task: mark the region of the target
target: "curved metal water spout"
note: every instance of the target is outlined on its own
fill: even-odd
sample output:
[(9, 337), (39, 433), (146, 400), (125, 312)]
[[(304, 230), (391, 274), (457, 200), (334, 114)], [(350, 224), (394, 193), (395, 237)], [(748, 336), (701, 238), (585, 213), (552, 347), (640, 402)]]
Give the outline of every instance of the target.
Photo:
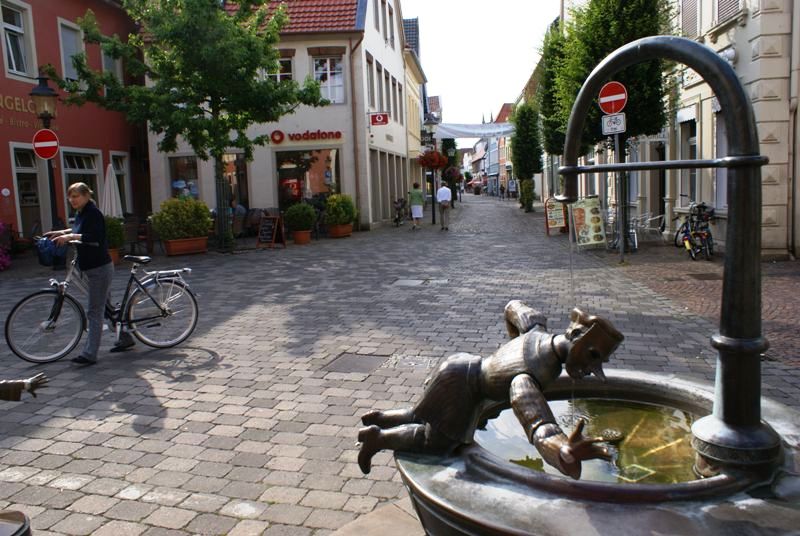
[(746, 467), (775, 465), (780, 455), (780, 438), (770, 426), (761, 420), (760, 388), (761, 378), (760, 354), (769, 346), (761, 331), (761, 288), (760, 265), (761, 237), (761, 167), (767, 160), (759, 155), (758, 139), (752, 107), (734, 70), (710, 48), (688, 39), (668, 36), (654, 36), (638, 40), (619, 48), (602, 61), (591, 73), (578, 94), (569, 119), (564, 150), (564, 165), (558, 170), (565, 178), (565, 192), (557, 199), (568, 204), (577, 201), (577, 174), (598, 169), (593, 166), (577, 167), (585, 115), (603, 84), (615, 73), (633, 64), (660, 58), (682, 63), (695, 70), (709, 85), (718, 99), (726, 125), (729, 157), (705, 162), (634, 163), (602, 166), (604, 170), (671, 169), (682, 167), (728, 167), (728, 216), (721, 313), (719, 332), (712, 337), (712, 346), (718, 350), (713, 414), (696, 421), (692, 429), (695, 448), (707, 464)]

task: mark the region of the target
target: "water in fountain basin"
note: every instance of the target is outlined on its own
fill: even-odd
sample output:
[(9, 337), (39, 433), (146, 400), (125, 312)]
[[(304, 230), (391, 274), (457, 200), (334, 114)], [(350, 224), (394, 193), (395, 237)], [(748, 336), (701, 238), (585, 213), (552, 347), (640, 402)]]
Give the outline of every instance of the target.
[[(668, 407), (625, 401), (583, 398), (573, 401), (561, 400), (549, 402), (562, 429), (568, 436), (573, 427), (573, 410), (577, 418), (584, 417), (587, 422), (584, 432), (585, 437), (610, 436), (617, 430), (623, 437), (621, 441), (606, 443), (613, 456), (613, 461), (591, 460), (583, 462), (582, 480), (622, 483), (675, 483), (697, 479), (692, 470), (694, 451), (691, 446), (691, 426), (696, 416), (684, 411)], [(485, 429), (476, 431), (475, 441), (495, 455), (532, 469), (555, 475), (562, 475), (557, 470), (544, 463), (535, 448), (528, 443), (522, 428), (510, 408), (489, 421)]]

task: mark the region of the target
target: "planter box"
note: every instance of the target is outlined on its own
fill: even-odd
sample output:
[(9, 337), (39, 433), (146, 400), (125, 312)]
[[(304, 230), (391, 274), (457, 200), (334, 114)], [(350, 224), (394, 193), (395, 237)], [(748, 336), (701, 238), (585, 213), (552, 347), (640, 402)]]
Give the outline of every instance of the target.
[(334, 238), (349, 237), (352, 233), (352, 222), (347, 224), (331, 225), (328, 226), (328, 233), (329, 237)]
[(162, 240), (165, 251), (168, 256), (202, 253), (208, 252), (208, 236), (203, 237), (189, 238), (184, 239)]
[(293, 231), (292, 235), (295, 245), (302, 245), (310, 243), (311, 239), (311, 230), (304, 230), (302, 231)]

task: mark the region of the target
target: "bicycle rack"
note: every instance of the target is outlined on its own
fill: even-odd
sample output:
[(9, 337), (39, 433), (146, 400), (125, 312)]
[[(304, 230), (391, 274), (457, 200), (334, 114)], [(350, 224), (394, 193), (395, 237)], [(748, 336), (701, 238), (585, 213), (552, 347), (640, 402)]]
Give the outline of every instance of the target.
[[(563, 154), (564, 164), (559, 170), (565, 182), (564, 194), (556, 197), (560, 202), (573, 203), (578, 199), (578, 174), (612, 171), (719, 168), (728, 168), (728, 218), (721, 312), (719, 331), (710, 341), (718, 352), (713, 413), (695, 422), (692, 428), (694, 447), (706, 462), (736, 467), (775, 466), (780, 456), (780, 437), (769, 425), (761, 420), (760, 389), (761, 375), (760, 354), (769, 347), (761, 332), (761, 288), (760, 265), (761, 237), (761, 167), (769, 160), (760, 154), (752, 106), (734, 70), (710, 48), (688, 39), (669, 36), (653, 36), (634, 41), (616, 50), (593, 70), (579, 92), (569, 118)], [(678, 160), (662, 162), (641, 162), (578, 166), (581, 134), (587, 112), (600, 88), (613, 74), (631, 65), (658, 58), (669, 59), (686, 65), (698, 73), (709, 85), (719, 101), (727, 129), (729, 156), (710, 160)]]

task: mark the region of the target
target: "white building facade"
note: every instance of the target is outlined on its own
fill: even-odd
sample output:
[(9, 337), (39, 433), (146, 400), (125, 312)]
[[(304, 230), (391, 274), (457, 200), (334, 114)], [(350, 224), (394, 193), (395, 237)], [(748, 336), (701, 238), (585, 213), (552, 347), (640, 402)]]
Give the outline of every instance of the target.
[[(287, 4), (290, 23), (283, 31), (278, 45), (281, 55), (281, 72), (270, 75), (302, 81), (308, 76), (320, 81), (323, 95), (332, 104), (317, 108), (302, 106), (276, 123), (255, 125), (249, 131), (250, 136), (269, 135), (270, 143), (255, 150), (253, 160), (248, 162), (234, 150), (224, 156), (224, 172), (230, 186), (232, 197), (247, 208), (262, 208), (276, 214), (296, 202), (338, 192), (352, 196), (357, 206), (361, 228), (369, 228), (390, 220), (393, 200), (405, 191), (407, 169), (406, 100), (402, 23), (399, 0), (338, 0), (325, 4), (297, 2)], [(216, 206), (213, 160), (201, 161), (184, 142), (175, 153), (161, 154), (157, 148), (158, 138), (150, 133), (149, 139), (152, 204), (155, 210), (166, 198), (187, 194), (201, 199), (210, 207)], [(371, 125), (372, 113), (384, 113), (387, 120)]]

